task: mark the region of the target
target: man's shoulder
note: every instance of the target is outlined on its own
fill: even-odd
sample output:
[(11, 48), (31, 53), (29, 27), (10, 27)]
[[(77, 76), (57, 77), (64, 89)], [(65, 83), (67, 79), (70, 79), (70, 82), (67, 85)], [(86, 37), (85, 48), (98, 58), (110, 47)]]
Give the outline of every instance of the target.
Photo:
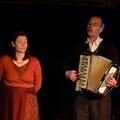
[(108, 44), (106, 45), (110, 44), (113, 45), (114, 44), (112, 40), (104, 39), (103, 38), (102, 44), (104, 45)]

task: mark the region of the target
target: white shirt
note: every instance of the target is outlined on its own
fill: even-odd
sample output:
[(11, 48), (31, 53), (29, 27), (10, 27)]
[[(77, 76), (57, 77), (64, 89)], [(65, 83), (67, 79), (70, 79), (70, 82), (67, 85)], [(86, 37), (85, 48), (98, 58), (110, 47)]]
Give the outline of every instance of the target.
[(91, 43), (88, 37), (85, 43), (88, 43), (89, 45), (90, 51), (93, 52), (97, 49), (100, 43), (103, 39), (98, 36), (98, 37), (94, 43)]

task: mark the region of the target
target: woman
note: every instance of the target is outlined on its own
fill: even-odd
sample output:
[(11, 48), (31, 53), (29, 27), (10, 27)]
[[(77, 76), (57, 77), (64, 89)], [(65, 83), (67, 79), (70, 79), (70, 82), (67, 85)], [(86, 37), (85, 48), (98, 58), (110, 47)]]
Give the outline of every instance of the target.
[(30, 55), (29, 50), (28, 38), (26, 34), (22, 31), (18, 31), (13, 35), (9, 51), (9, 54), (7, 55), (2, 56), (0, 60), (0, 79), (2, 86), (0, 92), (0, 120), (40, 120), (38, 105), (36, 93), (41, 87), (42, 79), (42, 72), (40, 63), (38, 59)]

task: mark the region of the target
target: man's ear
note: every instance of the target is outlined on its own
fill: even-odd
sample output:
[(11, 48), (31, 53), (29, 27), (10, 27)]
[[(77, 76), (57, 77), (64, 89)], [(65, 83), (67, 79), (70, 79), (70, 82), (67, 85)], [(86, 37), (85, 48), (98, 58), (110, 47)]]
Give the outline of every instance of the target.
[(101, 26), (100, 30), (100, 34), (103, 30), (103, 29)]

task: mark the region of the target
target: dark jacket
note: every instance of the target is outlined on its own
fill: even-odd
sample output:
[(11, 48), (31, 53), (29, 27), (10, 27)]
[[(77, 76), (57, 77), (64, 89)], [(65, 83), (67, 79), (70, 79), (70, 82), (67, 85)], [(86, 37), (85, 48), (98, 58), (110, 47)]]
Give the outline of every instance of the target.
[(119, 63), (116, 51), (114, 46), (112, 42), (110, 41), (103, 40), (98, 47), (97, 50), (92, 53), (91, 51), (90, 53), (89, 46), (87, 43), (83, 42), (79, 42), (75, 44), (75, 45), (68, 56), (64, 59), (63, 69), (62, 70), (63, 74), (65, 74), (65, 71), (68, 70), (74, 70), (78, 71), (79, 62), (80, 58), (80, 55), (90, 54), (94, 54), (105, 57), (109, 59), (115, 63), (119, 66)]

